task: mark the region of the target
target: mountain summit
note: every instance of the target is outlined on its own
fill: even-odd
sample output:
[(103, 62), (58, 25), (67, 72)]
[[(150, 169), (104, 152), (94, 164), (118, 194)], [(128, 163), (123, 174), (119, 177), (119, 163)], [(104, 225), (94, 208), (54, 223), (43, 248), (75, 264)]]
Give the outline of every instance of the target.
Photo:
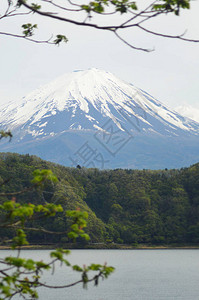
[[(11, 129), (15, 137), (12, 143), (8, 144), (4, 142), (1, 149), (5, 151), (18, 151), (22, 153), (28, 152), (40, 155), (44, 158), (66, 164), (70, 163), (67, 159), (77, 148), (86, 143), (92, 144), (93, 149), (104, 155), (108, 154), (117, 157), (117, 163), (111, 163), (111, 167), (133, 167), (138, 166), (145, 167), (145, 164), (136, 160), (135, 164), (134, 150), (140, 147), (138, 141), (145, 144), (147, 158), (149, 162), (149, 156), (153, 154), (153, 148), (161, 147), (163, 140), (164, 148), (167, 143), (171, 144), (178, 140), (178, 145), (183, 139), (194, 141), (194, 146), (199, 134), (199, 123), (184, 117), (167, 107), (147, 93), (119, 79), (109, 72), (96, 69), (90, 69), (86, 71), (79, 70), (64, 75), (32, 92), (17, 102), (11, 102), (1, 107), (0, 112), (1, 128)], [(125, 163), (123, 159), (118, 160), (122, 153), (129, 159)], [(63, 142), (65, 151), (64, 159), (60, 159), (63, 155)], [(126, 147), (127, 142), (130, 149), (129, 154)]]
[[(199, 124), (186, 118), (171, 110), (148, 94), (132, 85), (121, 80), (116, 77), (111, 73), (96, 69), (90, 69), (86, 71), (76, 71), (64, 75), (36, 90), (21, 99), (18, 103), (14, 102), (8, 104), (0, 109), (1, 125), (14, 129), (22, 126), (25, 131), (34, 136), (45, 136), (49, 134), (60, 133), (60, 131), (74, 129), (82, 130), (93, 129), (102, 129), (103, 123), (103, 118), (110, 118), (120, 130), (125, 130), (126, 126), (129, 128), (128, 119), (131, 118), (130, 126), (134, 121), (136, 128), (139, 124), (139, 131), (150, 131), (164, 134), (165, 135), (176, 135), (180, 132), (190, 132), (194, 134), (199, 134)], [(132, 126), (131, 130), (135, 130)]]

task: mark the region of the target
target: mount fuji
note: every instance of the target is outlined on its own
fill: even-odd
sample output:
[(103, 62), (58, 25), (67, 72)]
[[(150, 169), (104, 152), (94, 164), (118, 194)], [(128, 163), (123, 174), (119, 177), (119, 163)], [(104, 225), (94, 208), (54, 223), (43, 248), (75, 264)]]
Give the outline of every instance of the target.
[(109, 72), (96, 69), (90, 69), (85, 71), (78, 70), (64, 75), (32, 92), (17, 102), (11, 102), (0, 107), (0, 128), (12, 131), (14, 137), (10, 143), (6, 141), (0, 143), (0, 151), (26, 153), (38, 155), (44, 159), (70, 166), (83, 165), (88, 167), (109, 168), (150, 168), (154, 169), (165, 168), (174, 168), (187, 166), (199, 160), (199, 123), (182, 116), (161, 103), (146, 92), (130, 84), (119, 79)]

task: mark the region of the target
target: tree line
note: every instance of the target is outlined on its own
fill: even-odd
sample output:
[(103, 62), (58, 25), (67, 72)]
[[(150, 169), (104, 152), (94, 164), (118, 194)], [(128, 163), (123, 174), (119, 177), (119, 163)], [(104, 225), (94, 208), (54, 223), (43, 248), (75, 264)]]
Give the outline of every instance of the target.
[[(43, 204), (48, 203), (61, 204), (64, 209), (79, 209), (88, 213), (87, 231), (90, 237), (90, 242), (86, 241), (80, 237), (76, 240), (80, 245), (101, 243), (110, 244), (125, 244), (137, 246), (141, 244), (152, 245), (178, 245), (197, 244), (199, 240), (199, 163), (187, 168), (168, 170), (141, 170), (121, 169), (109, 170), (87, 169), (83, 167), (70, 168), (44, 161), (35, 156), (6, 153), (0, 153), (0, 203), (13, 199), (12, 192), (20, 191), (16, 200), (22, 203)], [(28, 234), (29, 243), (59, 244), (64, 245), (70, 243), (66, 235), (49, 235), (50, 231), (65, 232), (69, 226), (66, 216), (61, 212), (47, 219), (29, 220), (29, 228), (46, 228), (42, 231), (30, 230)], [(41, 189), (30, 188), (34, 170), (40, 170), (51, 169), (58, 179), (56, 183), (52, 180), (45, 183)], [(13, 229), (4, 228), (0, 230), (0, 239), (2, 244), (13, 236)]]

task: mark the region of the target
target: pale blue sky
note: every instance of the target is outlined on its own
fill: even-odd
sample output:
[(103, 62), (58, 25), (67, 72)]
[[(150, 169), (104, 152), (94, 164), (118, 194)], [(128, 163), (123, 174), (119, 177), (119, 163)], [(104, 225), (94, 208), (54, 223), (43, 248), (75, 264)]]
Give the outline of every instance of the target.
[[(189, 114), (194, 112), (199, 117), (199, 44), (189, 43), (185, 42), (154, 37), (134, 31), (123, 33), (130, 41), (135, 40), (135, 45), (144, 46), (151, 48), (155, 47), (155, 51), (151, 53), (139, 52), (131, 49), (122, 43), (109, 33), (98, 31), (91, 29), (78, 27), (62, 23), (59, 24), (46, 19), (40, 22), (43, 30), (43, 36), (48, 36), (52, 32), (64, 33), (69, 39), (68, 43), (59, 47), (47, 45), (40, 45), (17, 39), (0, 36), (1, 67), (0, 78), (0, 104), (12, 100), (16, 101), (21, 97), (38, 87), (63, 74), (78, 69), (87, 69), (93, 67), (110, 71), (122, 79), (132, 83), (148, 92), (162, 102), (174, 108), (182, 105), (185, 113), (186, 113), (185, 107), (189, 106)], [(166, 17), (159, 23), (154, 22), (154, 26), (158, 31), (167, 29), (168, 33), (179, 34), (188, 29), (188, 37), (199, 38), (199, 20), (198, 16), (199, 8), (199, 3), (196, 1), (192, 3), (192, 9), (181, 16), (172, 18)], [(16, 20), (8, 20), (7, 23), (1, 23), (1, 31), (4, 29), (8, 31), (18, 27), (25, 22), (19, 18)]]

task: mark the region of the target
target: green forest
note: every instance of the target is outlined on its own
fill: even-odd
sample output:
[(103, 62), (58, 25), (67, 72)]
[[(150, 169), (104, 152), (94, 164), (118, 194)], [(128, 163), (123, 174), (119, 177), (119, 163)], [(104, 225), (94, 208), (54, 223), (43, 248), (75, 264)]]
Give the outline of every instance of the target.
[[(136, 247), (140, 245), (170, 245), (178, 246), (199, 244), (199, 163), (186, 168), (167, 170), (141, 170), (121, 169), (109, 170), (87, 169), (83, 167), (72, 168), (66, 167), (45, 161), (35, 156), (6, 153), (0, 153), (0, 194), (5, 193), (19, 192), (14, 198), (17, 202), (38, 204), (53, 203), (62, 205), (64, 209), (78, 209), (88, 212), (88, 224), (86, 230), (90, 236), (90, 241), (78, 239), (77, 243), (82, 247), (88, 247), (92, 245), (131, 245)], [(28, 233), (28, 239), (31, 244), (58, 244), (65, 247), (70, 242), (65, 235), (52, 235), (42, 232), (31, 230)], [(58, 232), (66, 230), (68, 226), (67, 219), (63, 213), (59, 213), (53, 218), (35, 220), (29, 227), (45, 228), (49, 230)], [(51, 169), (58, 179), (58, 183), (48, 182), (41, 188), (26, 189), (32, 185), (33, 171), (39, 169)], [(2, 244), (14, 235), (13, 229), (0, 228), (0, 240)], [(0, 203), (11, 200), (14, 196), (6, 196), (0, 195)]]

